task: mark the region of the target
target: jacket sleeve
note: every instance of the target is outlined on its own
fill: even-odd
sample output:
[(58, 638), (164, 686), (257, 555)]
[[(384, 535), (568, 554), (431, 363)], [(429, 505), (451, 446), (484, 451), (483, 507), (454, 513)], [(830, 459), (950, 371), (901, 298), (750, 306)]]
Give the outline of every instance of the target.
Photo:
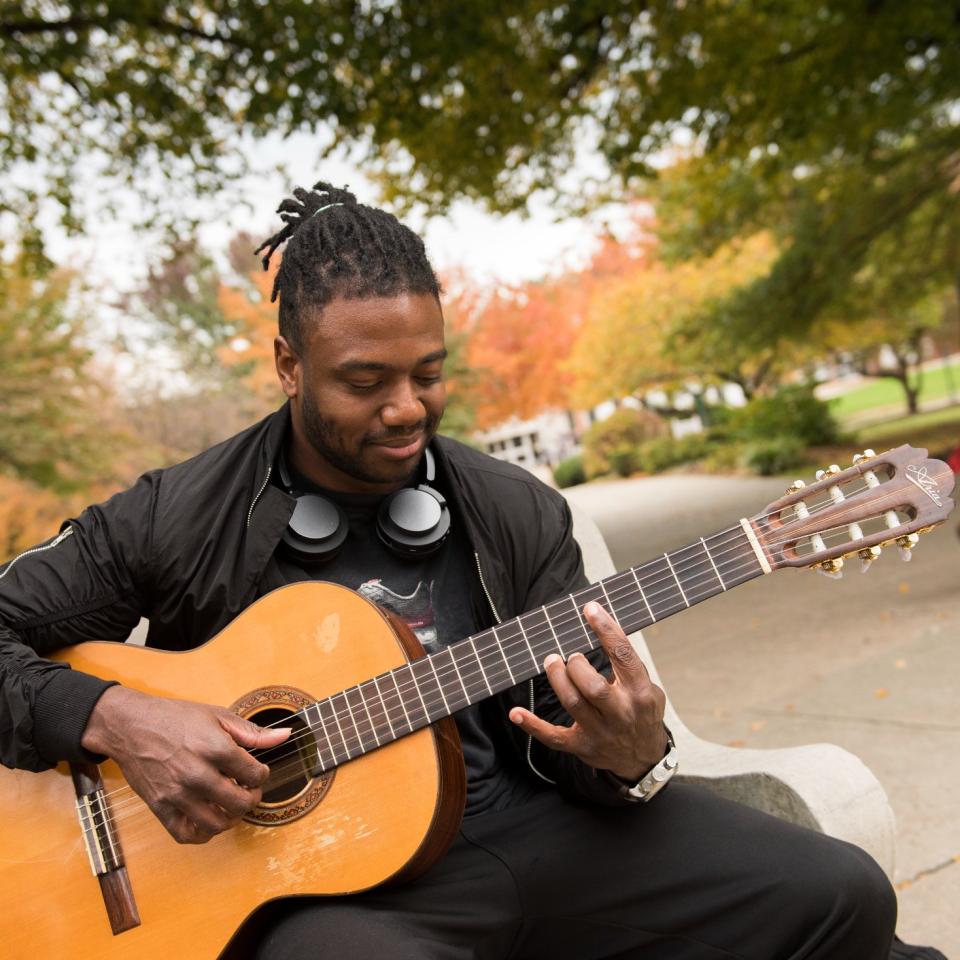
[(62, 647), (90, 640), (124, 641), (146, 610), (144, 582), (148, 567), (156, 491), (156, 475), (147, 474), (133, 488), (65, 523), (56, 537), (0, 566), (0, 760), (5, 766), (40, 771), (62, 760), (80, 761), (93, 759), (79, 744), (94, 704), (113, 681), (72, 670), (67, 664), (44, 659), (44, 655)]
[[(525, 611), (587, 587), (580, 549), (573, 537), (572, 517), (567, 501), (555, 493), (551, 499), (550, 513), (541, 526), (541, 545), (539, 561), (522, 607)], [(525, 734), (511, 724), (515, 736), (522, 740), (521, 747), (528, 763), (540, 776), (554, 781), (560, 791), (571, 797), (597, 804), (620, 806), (632, 802), (624, 799), (618, 786), (602, 774), (570, 754), (552, 750)], [(541, 674), (532, 680), (534, 695), (534, 713), (552, 724), (570, 726), (573, 720), (559, 702), (545, 675)], [(611, 669), (604, 651), (599, 646), (585, 655), (598, 671), (609, 677)]]

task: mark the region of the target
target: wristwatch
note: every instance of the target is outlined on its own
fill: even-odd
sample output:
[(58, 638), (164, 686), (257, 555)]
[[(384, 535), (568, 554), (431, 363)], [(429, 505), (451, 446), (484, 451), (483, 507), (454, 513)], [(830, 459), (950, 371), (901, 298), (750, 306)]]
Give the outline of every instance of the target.
[(616, 782), (619, 787), (621, 796), (632, 802), (648, 802), (665, 786), (677, 770), (679, 761), (678, 752), (671, 733), (667, 728), (668, 747), (665, 756), (633, 785), (628, 784), (614, 774), (608, 772), (609, 776)]

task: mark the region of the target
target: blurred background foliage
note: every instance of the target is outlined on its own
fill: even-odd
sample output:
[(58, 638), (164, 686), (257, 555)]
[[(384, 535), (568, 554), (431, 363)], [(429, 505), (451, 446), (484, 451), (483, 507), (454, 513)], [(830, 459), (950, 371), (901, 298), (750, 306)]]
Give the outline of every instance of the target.
[[(921, 364), (960, 349), (960, 23), (955, 4), (926, 0), (902, 4), (845, 0), (685, 3), (637, 0), (500, 4), (446, 0), (358, 4), (344, 0), (94, 0), (67, 2), (0, 3), (0, 209), (17, 223), (0, 263), (0, 555), (56, 531), (57, 518), (131, 480), (141, 468), (185, 457), (266, 413), (281, 401), (271, 364), (276, 312), (249, 234), (239, 234), (222, 250), (204, 249), (197, 236), (202, 197), (225, 192), (248, 168), (261, 138), (312, 130), (322, 151), (351, 150), (392, 209), (440, 215), (464, 198), (494, 213), (526, 209), (533, 197), (547, 197), (560, 215), (577, 216), (613, 200), (632, 209), (633, 231), (597, 237), (593, 258), (581, 267), (520, 284), (479, 283), (465, 269), (443, 278), (450, 348), (448, 431), (464, 437), (509, 418), (632, 398), (645, 407), (649, 390), (695, 393), (723, 383), (740, 385), (749, 405), (736, 415), (704, 410), (713, 425), (704, 435), (676, 440), (664, 428), (614, 439), (626, 413), (588, 439), (585, 455), (565, 471), (573, 478), (661, 469), (694, 460), (711, 469), (788, 469), (812, 445), (844, 442), (819, 400), (799, 385), (838, 358), (879, 386), (830, 405), (848, 430), (859, 404), (916, 414), (925, 399), (955, 399), (960, 367)], [(168, 245), (135, 290), (91, 290), (80, 269), (48, 262), (40, 212), (54, 208), (63, 227), (82, 233), (89, 215), (114, 216), (115, 195), (90, 196), (88, 170), (139, 191), (145, 224), (165, 224)], [(103, 311), (119, 312), (129, 321), (105, 338)], [(644, 422), (673, 415), (667, 399), (658, 411), (633, 411)]]

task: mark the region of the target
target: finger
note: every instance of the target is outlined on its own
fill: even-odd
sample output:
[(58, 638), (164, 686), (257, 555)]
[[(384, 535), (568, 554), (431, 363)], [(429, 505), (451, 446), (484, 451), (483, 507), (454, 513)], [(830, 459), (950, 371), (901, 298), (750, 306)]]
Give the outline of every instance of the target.
[(251, 755), (248, 749), (262, 749), (282, 743), (291, 733), (291, 727), (275, 728), (262, 728), (230, 713), (219, 717), (221, 726), (230, 736), (238, 748), (226, 748), (217, 758), (219, 768), (226, 776), (230, 777), (243, 787), (256, 788), (264, 784), (270, 773), (269, 767)]
[(253, 809), (261, 799), (261, 791), (257, 789), (248, 789), (224, 778), (219, 781), (209, 793), (209, 799), (223, 809), (226, 814), (235, 820), (239, 820)]
[(615, 690), (610, 680), (598, 672), (583, 654), (578, 653), (571, 655), (567, 663), (567, 675), (569, 680), (576, 688), (587, 709), (582, 710), (585, 722), (607, 716), (616, 706)]
[[(559, 655), (551, 654), (544, 662), (545, 671), (549, 681), (561, 705), (574, 720), (588, 725), (597, 719), (597, 712), (595, 706), (585, 694), (587, 687), (591, 686), (587, 671), (592, 672), (604, 687), (609, 687), (604, 678), (598, 674), (581, 654), (572, 655), (565, 666)], [(575, 672), (582, 675), (575, 677)]]
[(550, 724), (524, 708), (516, 707), (509, 712), (510, 720), (535, 739), (552, 749), (569, 753), (576, 753), (579, 745), (579, 736), (576, 727), (567, 727)]
[(609, 659), (615, 675), (624, 685), (635, 687), (649, 682), (649, 675), (644, 664), (617, 621), (598, 603), (592, 601), (584, 606), (584, 615), (600, 642)]
[(182, 813), (178, 812), (165, 818), (162, 822), (169, 833), (179, 844), (200, 844), (208, 842), (215, 834), (208, 831)]

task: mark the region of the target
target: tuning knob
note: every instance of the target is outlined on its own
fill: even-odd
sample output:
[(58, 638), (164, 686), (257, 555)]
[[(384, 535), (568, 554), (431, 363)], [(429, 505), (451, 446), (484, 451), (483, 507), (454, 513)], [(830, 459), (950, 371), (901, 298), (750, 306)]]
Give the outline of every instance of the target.
[(793, 482), (786, 490), (787, 495), (797, 492), (805, 488), (806, 485), (804, 481), (800, 479)]
[(856, 465), (864, 461), (875, 457), (875, 452), (871, 449), (867, 448), (861, 453), (855, 454), (852, 461), (854, 465)]
[(880, 557), (882, 551), (880, 545), (875, 545), (858, 551), (858, 555), (861, 561), (861, 572), (866, 573), (873, 562)]
[(909, 562), (912, 557), (912, 548), (916, 546), (919, 541), (919, 535), (916, 533), (911, 533), (897, 538), (896, 542), (902, 558), (905, 562)]
[(825, 560), (817, 566), (818, 571), (824, 575), (832, 579), (842, 579), (843, 558), (839, 557)]
[(835, 475), (841, 472), (841, 468), (836, 464), (832, 464), (825, 470), (818, 470), (816, 473), (816, 479), (821, 480), (825, 477)]

